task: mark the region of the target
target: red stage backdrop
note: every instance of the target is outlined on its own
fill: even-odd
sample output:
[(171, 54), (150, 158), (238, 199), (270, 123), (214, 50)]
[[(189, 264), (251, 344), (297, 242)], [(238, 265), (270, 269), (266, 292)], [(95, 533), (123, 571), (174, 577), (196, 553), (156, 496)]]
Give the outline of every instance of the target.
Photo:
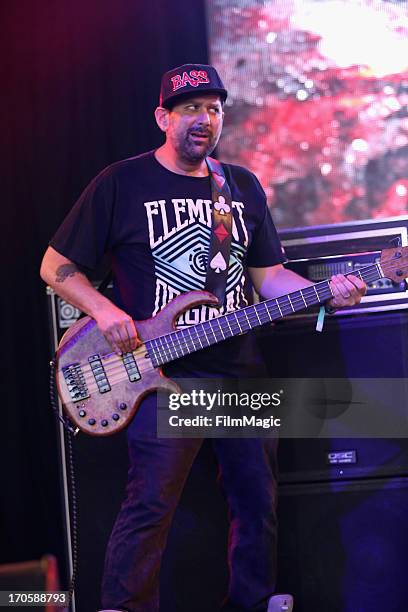
[(219, 149), (221, 158), (229, 162), (245, 165), (257, 174), (265, 190), (278, 227), (290, 227), (394, 216), (408, 213), (408, 2), (393, 0), (207, 0), (211, 61), (219, 69), (230, 93), (227, 103), (225, 129)]

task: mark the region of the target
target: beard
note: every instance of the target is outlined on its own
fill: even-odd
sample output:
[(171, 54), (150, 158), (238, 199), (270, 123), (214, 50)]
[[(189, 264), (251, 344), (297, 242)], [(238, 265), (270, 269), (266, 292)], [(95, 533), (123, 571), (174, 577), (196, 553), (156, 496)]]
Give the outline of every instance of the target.
[(213, 152), (218, 142), (219, 136), (215, 137), (210, 130), (193, 128), (186, 131), (185, 134), (174, 139), (173, 145), (180, 158), (187, 162), (200, 162)]

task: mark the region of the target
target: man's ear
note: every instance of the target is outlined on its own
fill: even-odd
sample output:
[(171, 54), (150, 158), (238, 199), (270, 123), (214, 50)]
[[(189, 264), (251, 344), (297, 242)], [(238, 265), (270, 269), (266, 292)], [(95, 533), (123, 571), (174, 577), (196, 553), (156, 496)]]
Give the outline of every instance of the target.
[(169, 117), (170, 111), (167, 109), (163, 107), (157, 107), (155, 110), (155, 117), (158, 127), (164, 132), (166, 132), (169, 126)]

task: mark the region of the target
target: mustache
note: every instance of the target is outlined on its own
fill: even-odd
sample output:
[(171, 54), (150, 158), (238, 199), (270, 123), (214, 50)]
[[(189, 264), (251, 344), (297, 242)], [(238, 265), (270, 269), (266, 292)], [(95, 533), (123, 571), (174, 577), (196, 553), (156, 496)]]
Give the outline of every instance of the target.
[(193, 133), (211, 137), (212, 135), (212, 131), (206, 128), (191, 128), (188, 132), (189, 134), (193, 134)]

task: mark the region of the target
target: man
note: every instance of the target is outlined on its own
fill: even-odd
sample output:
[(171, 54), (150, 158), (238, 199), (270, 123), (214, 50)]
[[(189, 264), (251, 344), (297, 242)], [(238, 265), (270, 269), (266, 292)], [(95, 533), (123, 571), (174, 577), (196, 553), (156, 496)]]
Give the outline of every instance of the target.
[[(206, 161), (220, 138), (224, 118), (223, 105), (228, 94), (213, 66), (188, 64), (169, 71), (162, 78), (160, 104), (155, 113), (157, 124), (165, 135), (165, 143), (156, 150), (112, 165), (97, 176), (86, 189), (52, 240), (43, 260), (41, 276), (62, 297), (93, 317), (117, 354), (136, 349), (138, 339), (133, 320), (153, 317), (176, 295), (187, 290), (204, 288), (211, 230), (212, 204), (209, 169)], [(103, 605), (108, 609), (133, 612), (157, 612), (159, 608), (159, 567), (170, 524), (187, 476), (201, 443), (198, 439), (158, 439), (156, 432), (156, 398), (151, 394), (142, 404), (128, 429), (130, 465), (127, 495), (115, 524), (107, 550), (103, 588)], [(274, 596), (276, 571), (276, 441), (252, 439), (214, 440), (214, 450), (219, 461), (223, 487), (229, 504), (231, 520), (229, 559), (231, 572), (229, 590), (222, 608), (224, 612), (263, 612), (281, 609), (279, 596)], [(255, 176), (243, 168), (224, 164), (223, 169), (231, 190), (233, 219), (232, 236), (225, 300), (220, 312), (244, 307), (250, 302), (250, 284), (265, 298), (275, 297), (309, 285), (308, 281), (284, 268), (280, 243), (266, 205), (265, 195)], [(166, 374), (175, 377), (248, 377), (249, 365), (258, 362), (257, 348), (250, 333), (179, 359), (166, 367)], [(82, 270), (93, 269), (106, 251), (111, 254), (115, 288), (115, 305), (94, 289)], [(366, 290), (359, 278), (338, 276), (332, 278), (333, 307), (357, 304)], [(179, 322), (183, 325), (201, 322), (214, 315), (213, 309), (203, 306), (190, 310)]]

